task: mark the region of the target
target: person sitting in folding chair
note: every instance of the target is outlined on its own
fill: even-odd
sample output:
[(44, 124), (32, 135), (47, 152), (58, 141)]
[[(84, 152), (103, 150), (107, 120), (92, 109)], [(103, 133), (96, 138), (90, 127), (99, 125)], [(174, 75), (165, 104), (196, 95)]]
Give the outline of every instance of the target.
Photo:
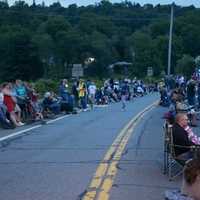
[(189, 118), (190, 124), (192, 126), (197, 126), (197, 114), (194, 108), (195, 107), (192, 107), (188, 105), (184, 102), (183, 98), (180, 94), (177, 98), (176, 105), (175, 104), (176, 113), (186, 113)]
[(178, 158), (185, 160), (187, 160), (193, 157), (193, 153), (189, 150), (191, 146), (200, 145), (200, 139), (193, 133), (191, 129), (188, 125), (188, 119), (187, 115), (182, 113), (178, 113), (176, 116), (175, 120), (175, 124), (173, 126), (173, 141), (175, 146), (174, 151), (175, 149), (175, 154), (177, 157)]

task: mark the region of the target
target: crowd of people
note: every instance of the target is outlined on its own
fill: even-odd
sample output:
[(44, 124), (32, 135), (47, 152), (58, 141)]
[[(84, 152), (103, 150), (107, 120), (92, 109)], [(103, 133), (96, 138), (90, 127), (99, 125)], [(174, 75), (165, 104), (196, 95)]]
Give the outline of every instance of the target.
[(193, 78), (189, 80), (182, 76), (175, 77), (167, 77), (161, 85), (154, 84), (146, 86), (142, 80), (132, 79), (134, 80), (126, 79), (122, 80), (112, 79), (105, 80), (103, 84), (98, 88), (95, 81), (80, 79), (69, 83), (67, 79), (62, 79), (58, 86), (57, 93), (49, 91), (39, 95), (31, 83), (16, 80), (15, 83), (8, 82), (0, 85), (0, 123), (1, 127), (8, 129), (22, 126), (30, 121), (34, 122), (38, 120), (42, 121), (50, 115), (54, 115), (55, 116), (61, 113), (76, 113), (80, 110), (82, 111), (93, 110), (95, 105), (105, 105), (117, 102), (121, 102), (121, 109), (126, 111), (126, 101), (131, 101), (136, 97), (140, 97), (148, 93), (160, 90), (160, 105), (169, 107), (168, 113), (163, 114), (167, 122), (173, 125), (173, 139), (175, 146), (175, 152), (176, 156), (186, 161), (186, 164), (184, 168), (183, 185), (182, 192), (193, 198), (193, 200), (200, 200), (200, 195), (199, 191), (200, 183), (200, 158), (194, 156), (192, 152), (187, 147), (198, 145), (200, 145), (200, 138), (193, 131), (191, 126), (197, 126), (197, 114), (200, 107), (200, 80), (196, 80)]
[[(177, 76), (175, 77), (167, 77), (164, 82), (164, 83), (160, 88), (160, 105), (164, 106), (169, 107), (169, 111), (164, 114), (164, 118), (166, 119), (168, 123), (172, 125), (172, 132), (175, 157), (177, 159), (184, 165), (183, 181), (183, 185), (180, 197), (177, 195), (171, 195), (175, 198), (167, 198), (171, 200), (174, 199), (185, 199), (200, 200), (200, 177), (200, 137), (196, 134), (192, 130), (191, 126), (197, 126), (198, 115), (200, 106), (200, 78), (192, 76), (188, 81), (184, 76)], [(195, 147), (196, 151), (193, 151)]]
[(22, 82), (21, 80), (16, 80), (15, 83), (9, 83), (11, 82), (1, 84), (0, 89), (0, 123), (3, 128), (12, 128), (25, 125), (24, 124), (24, 122), (25, 118), (30, 117), (33, 119), (41, 119), (43, 118), (38, 102), (38, 95), (32, 86), (32, 85), (26, 82)]
[(146, 86), (143, 81), (135, 79), (133, 80), (128, 79), (120, 80), (116, 80), (112, 79), (105, 80), (102, 86), (97, 87), (95, 82), (90, 80), (78, 79), (73, 81), (69, 83), (67, 79), (63, 79), (61, 80), (56, 93), (52, 91), (47, 91), (43, 94), (39, 95), (33, 86), (34, 85), (20, 80), (16, 80), (15, 83), (8, 82), (0, 85), (0, 123), (1, 127), (6, 128), (13, 128), (17, 127), (22, 126), (27, 123), (39, 120), (44, 120), (44, 118), (62, 113), (76, 113), (80, 110), (82, 111), (86, 111), (89, 109), (93, 109), (95, 105), (103, 105), (115, 102), (122, 102), (122, 109), (125, 110), (126, 106), (125, 102), (131, 100), (135, 97), (144, 95), (149, 92), (157, 91), (157, 85), (155, 84)]
[[(173, 85), (176, 87), (172, 87), (168, 84), (164, 84), (166, 86), (160, 89), (161, 99), (160, 98), (161, 105), (169, 106), (169, 110), (164, 116), (170, 124), (173, 124), (173, 134), (175, 145), (185, 146), (200, 145), (200, 138), (192, 130), (191, 126), (197, 126), (197, 122), (200, 105), (200, 80), (192, 78), (186, 81), (186, 80), (183, 76), (179, 76), (174, 79), (175, 84)], [(185, 153), (186, 149), (182, 148), (175, 148), (178, 157), (183, 153)], [(168, 79), (167, 83), (171, 82)]]

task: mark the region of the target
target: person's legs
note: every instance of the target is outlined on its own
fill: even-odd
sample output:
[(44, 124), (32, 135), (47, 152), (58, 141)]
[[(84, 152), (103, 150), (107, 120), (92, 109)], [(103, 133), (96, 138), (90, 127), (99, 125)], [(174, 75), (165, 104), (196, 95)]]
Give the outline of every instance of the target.
[(7, 119), (6, 112), (6, 110), (4, 106), (2, 105), (0, 105), (0, 119), (5, 120)]
[(2, 128), (4, 128), (8, 129), (12, 128), (12, 126), (9, 119), (7, 118), (6, 111), (5, 107), (2, 105), (0, 105), (0, 124)]
[(84, 105), (83, 101), (83, 97), (80, 97), (80, 102), (81, 108), (82, 110)]
[(82, 109), (86, 109), (87, 105), (86, 104), (86, 97), (82, 97), (80, 98), (81, 102)]
[(95, 97), (92, 93), (88, 98), (89, 99), (89, 103), (91, 107), (92, 110), (94, 107)]
[(66, 111), (64, 112), (69, 113), (73, 111), (73, 109), (72, 105), (68, 104), (70, 103), (65, 102), (61, 102), (61, 111)]
[(83, 97), (84, 109), (88, 108), (87, 107), (87, 96), (85, 96)]
[(23, 123), (21, 121), (21, 109), (20, 108), (16, 103), (15, 109), (14, 113), (15, 111), (15, 116), (16, 120), (18, 123), (19, 124), (23, 125)]
[(122, 109), (125, 110), (126, 106), (126, 96), (124, 95), (121, 96), (122, 105)]
[(15, 126), (20, 126), (20, 125), (17, 120), (17, 117), (14, 111), (10, 112), (10, 119), (14, 125)]
[(51, 111), (55, 114), (59, 114), (60, 112), (60, 105), (58, 103), (54, 103), (51, 105), (50, 106)]
[(186, 152), (182, 154), (179, 155), (178, 158), (179, 159), (184, 161), (185, 162), (188, 160), (193, 158), (193, 153), (191, 151), (187, 151), (189, 152)]

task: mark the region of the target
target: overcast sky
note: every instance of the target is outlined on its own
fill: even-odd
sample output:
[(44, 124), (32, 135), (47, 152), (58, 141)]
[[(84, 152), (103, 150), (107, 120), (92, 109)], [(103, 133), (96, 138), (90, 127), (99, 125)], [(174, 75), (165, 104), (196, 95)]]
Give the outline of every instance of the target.
[[(185, 6), (194, 5), (196, 7), (200, 7), (200, 0), (165, 0), (160, 1), (158, 0), (134, 0), (130, 2), (134, 2), (139, 3), (142, 5), (148, 3), (150, 3), (154, 5), (161, 3), (159, 4), (172, 4), (170, 3), (174, 2), (178, 5)], [(75, 3), (79, 6), (85, 6), (90, 4), (94, 4), (100, 2), (100, 0), (59, 0), (59, 2), (60, 2), (62, 6), (66, 7), (71, 4)], [(48, 5), (52, 4), (53, 2), (57, 2), (58, 0), (44, 0), (45, 4)], [(122, 2), (122, 0), (113, 0), (109, 2), (116, 3)], [(35, 0), (36, 2), (36, 4), (39, 4), (43, 1), (41, 0)], [(12, 3), (16, 0), (8, 0), (9, 4), (14, 4)], [(24, 1), (30, 4), (33, 1), (31, 0), (26, 0)]]

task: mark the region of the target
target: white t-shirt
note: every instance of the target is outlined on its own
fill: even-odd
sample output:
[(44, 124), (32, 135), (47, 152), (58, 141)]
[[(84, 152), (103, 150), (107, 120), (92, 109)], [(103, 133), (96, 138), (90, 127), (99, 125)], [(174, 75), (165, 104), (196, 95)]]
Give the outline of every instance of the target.
[(95, 95), (96, 91), (96, 86), (94, 85), (90, 85), (88, 88), (89, 95), (90, 94)]
[(144, 93), (144, 91), (142, 87), (140, 86), (137, 87), (137, 92), (140, 93)]

